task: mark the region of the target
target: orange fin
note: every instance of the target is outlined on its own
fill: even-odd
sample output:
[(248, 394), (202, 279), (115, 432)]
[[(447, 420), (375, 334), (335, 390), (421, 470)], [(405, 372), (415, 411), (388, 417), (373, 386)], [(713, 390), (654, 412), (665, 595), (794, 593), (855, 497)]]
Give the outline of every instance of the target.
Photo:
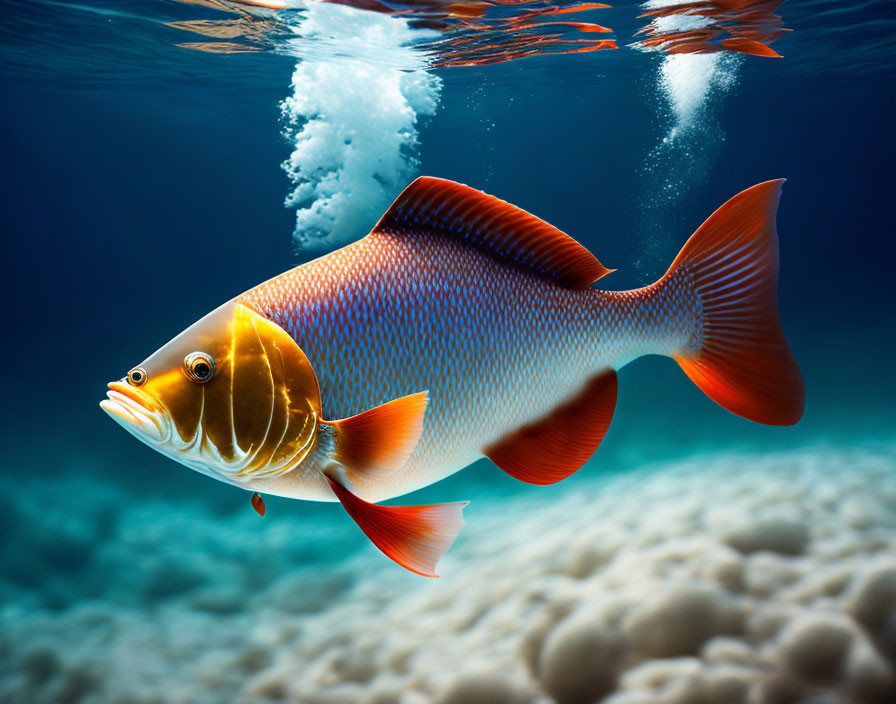
[(483, 16), (486, 13), (488, 6), (484, 4), (465, 3), (457, 2), (449, 5), (448, 10), (449, 15), (456, 17), (464, 17), (475, 18)]
[(740, 53), (771, 58), (781, 58), (780, 54), (765, 44), (758, 41), (740, 37), (732, 37), (721, 40), (720, 44), (726, 49)]
[(689, 280), (702, 308), (702, 329), (690, 349), (673, 356), (687, 375), (714, 401), (733, 413), (761, 423), (776, 425), (792, 425), (800, 419), (806, 403), (802, 376), (784, 337), (779, 318), (777, 295), (778, 267), (778, 244), (775, 220), (783, 179), (757, 185), (735, 196), (718, 209), (690, 238), (661, 282), (680, 276)]
[(423, 421), (428, 400), (428, 392), (421, 392), (396, 399), (346, 419), (320, 422), (334, 427), (335, 439), (333, 459), (350, 471), (366, 478), (385, 477), (392, 475), (404, 465), (418, 444), (423, 428)]
[(484, 454), (503, 470), (519, 480), (533, 484), (549, 484), (558, 482), (575, 472), (593, 455), (608, 430), (615, 409), (617, 394), (617, 374), (612, 368), (593, 378), (576, 397), (536, 423), (523, 427), (485, 450)]
[(472, 246), (492, 257), (549, 279), (569, 288), (585, 288), (611, 271), (605, 267), (585, 248), (563, 232), (525, 211), (487, 194), (456, 182), (430, 177), (420, 177), (407, 186), (383, 216), (373, 231), (409, 236), (419, 232), (438, 234)]
[(259, 515), (259, 516), (264, 517), (266, 510), (265, 504), (262, 497), (256, 492), (252, 494), (251, 499), (251, 505)]
[(367, 502), (354, 495), (337, 478), (325, 474), (330, 485), (345, 509), (369, 539), (389, 558), (414, 573), (428, 577), (439, 577), (434, 571), (438, 562), (453, 543), (463, 526), (462, 509), (469, 502), (462, 502), (417, 506), (383, 506)]

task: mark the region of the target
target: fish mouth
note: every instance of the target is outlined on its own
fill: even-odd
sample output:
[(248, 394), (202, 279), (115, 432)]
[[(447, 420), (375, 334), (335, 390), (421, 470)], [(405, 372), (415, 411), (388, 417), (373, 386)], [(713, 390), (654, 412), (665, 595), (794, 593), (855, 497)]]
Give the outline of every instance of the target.
[(142, 440), (156, 444), (165, 442), (169, 434), (166, 414), (147, 396), (124, 381), (108, 382), (107, 398), (102, 400), (99, 405), (106, 413), (127, 430)]

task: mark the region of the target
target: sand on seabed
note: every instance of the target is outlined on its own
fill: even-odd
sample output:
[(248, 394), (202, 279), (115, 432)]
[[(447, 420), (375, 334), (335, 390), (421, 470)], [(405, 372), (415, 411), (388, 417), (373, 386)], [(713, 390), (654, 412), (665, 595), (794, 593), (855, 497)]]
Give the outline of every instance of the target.
[[(578, 484), (544, 502), (537, 487), (504, 501), (486, 498), (469, 508), (463, 537), (442, 563), (440, 581), (407, 575), (372, 550), (329, 566), (299, 569), (286, 558), (273, 573), (264, 571), (273, 554), (304, 537), (275, 525), (247, 540), (242, 523), (224, 531), (221, 520), (204, 515), (166, 517), (163, 506), (57, 527), (60, 534), (83, 534), (84, 550), (104, 536), (91, 564), (119, 566), (130, 582), (53, 609), (38, 600), (22, 579), (0, 581), (0, 702), (147, 702), (299, 702), (307, 704), (695, 704), (882, 703), (896, 699), (896, 446), (859, 450), (816, 448), (770, 455), (717, 454)], [(37, 544), (21, 548), (34, 556), (47, 548)], [(65, 603), (66, 583), (54, 585)], [(28, 509), (13, 507), (20, 522)]]

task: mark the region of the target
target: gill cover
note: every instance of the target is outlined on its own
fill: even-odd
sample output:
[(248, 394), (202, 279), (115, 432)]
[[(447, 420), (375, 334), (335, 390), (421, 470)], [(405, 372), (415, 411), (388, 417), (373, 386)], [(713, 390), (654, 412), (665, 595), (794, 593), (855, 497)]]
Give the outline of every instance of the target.
[[(282, 328), (241, 304), (230, 302), (210, 313), (180, 334), (144, 362), (147, 380), (141, 389), (159, 401), (168, 412), (185, 450), (197, 450), (235, 481), (282, 474), (298, 464), (313, 447), (321, 406), (320, 393), (316, 376), (304, 352)], [(205, 353), (214, 360), (215, 374), (207, 383), (195, 383), (184, 368), (184, 359), (197, 352)]]

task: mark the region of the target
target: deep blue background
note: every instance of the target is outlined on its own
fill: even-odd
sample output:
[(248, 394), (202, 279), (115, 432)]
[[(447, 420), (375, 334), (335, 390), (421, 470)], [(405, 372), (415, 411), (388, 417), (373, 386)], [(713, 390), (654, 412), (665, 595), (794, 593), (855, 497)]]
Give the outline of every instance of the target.
[[(625, 52), (535, 59), (502, 66), (445, 71), (441, 108), (421, 130), (421, 172), (464, 181), (526, 208), (573, 235), (619, 272), (605, 281), (618, 289), (643, 284), (660, 274), (689, 234), (724, 200), (758, 181), (787, 176), (779, 219), (782, 256), (781, 303), (785, 329), (807, 380), (808, 412), (797, 429), (764, 428), (730, 416), (704, 398), (667, 359), (640, 360), (622, 373), (619, 411), (602, 453), (608, 465), (624, 469), (638, 459), (719, 446), (777, 447), (848, 438), (856, 443), (891, 437), (896, 426), (893, 327), (896, 320), (893, 115), (896, 110), (896, 78), (887, 65), (872, 71), (837, 67), (800, 71), (797, 35), (778, 44), (786, 60), (745, 59), (735, 88), (715, 100), (714, 114), (726, 136), (713, 167), (675, 204), (650, 209), (650, 180), (641, 173), (646, 155), (668, 128), (653, 84), (658, 57)], [(62, 83), (4, 74), (0, 86), (0, 147), (3, 337), (1, 356), (3, 471), (65, 472), (72, 456), (84, 467), (166, 492), (231, 492), (152, 453), (117, 428), (97, 407), (107, 380), (121, 377), (127, 369), (218, 303), (301, 261), (291, 247), (293, 215), (281, 205), (289, 184), (279, 165), (291, 148), (280, 133), (278, 102), (287, 94), (293, 62), (284, 57), (264, 56), (264, 73), (226, 77), (238, 56), (200, 57), (221, 72), (208, 89), (189, 80)], [(171, 58), (187, 62), (198, 54), (171, 48)], [(479, 474), (499, 482), (493, 469), (479, 468)], [(526, 72), (537, 65), (537, 81)]]

